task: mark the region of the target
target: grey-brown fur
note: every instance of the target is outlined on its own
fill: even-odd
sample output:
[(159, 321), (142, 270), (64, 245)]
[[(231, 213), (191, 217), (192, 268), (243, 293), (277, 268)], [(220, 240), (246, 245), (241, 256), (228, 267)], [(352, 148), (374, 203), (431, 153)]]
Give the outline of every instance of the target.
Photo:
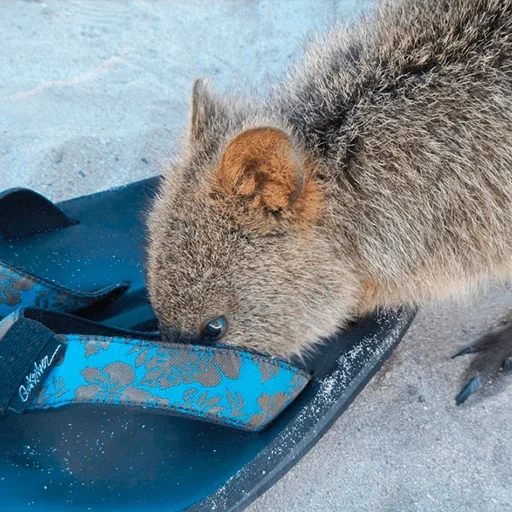
[[(193, 333), (207, 317), (226, 315), (230, 327), (225, 342), (283, 357), (309, 349), (321, 337), (332, 333), (352, 317), (380, 307), (421, 304), (467, 290), (490, 276), (511, 277), (512, 265), (512, 0), (398, 0), (385, 2), (356, 26), (340, 26), (312, 45), (303, 60), (273, 91), (269, 100), (259, 105), (214, 97), (200, 81), (195, 86), (190, 130), (181, 156), (167, 176), (149, 219), (150, 234), (148, 281), (152, 303), (162, 322)], [(212, 177), (229, 142), (247, 128), (270, 126), (283, 130), (311, 168), (322, 197), (321, 214), (311, 226), (299, 228), (285, 210), (259, 216), (212, 190)], [(264, 235), (258, 229), (259, 222), (267, 222)]]

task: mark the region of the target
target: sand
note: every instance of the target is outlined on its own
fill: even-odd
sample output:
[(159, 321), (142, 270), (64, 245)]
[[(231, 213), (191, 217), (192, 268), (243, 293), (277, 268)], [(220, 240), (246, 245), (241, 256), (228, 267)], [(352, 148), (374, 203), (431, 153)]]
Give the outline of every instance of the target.
[[(31, 187), (57, 201), (159, 174), (175, 149), (187, 121), (187, 103), (193, 78), (209, 76), (216, 90), (264, 91), (267, 75), (278, 75), (289, 65), (305, 37), (334, 20), (349, 17), (369, 2), (300, 0), (276, 1), (197, 0), (151, 1), (6, 1), (0, 2), (0, 32), (2, 36), (0, 96), (0, 189), (17, 186)], [(456, 349), (496, 325), (509, 311), (512, 300), (511, 286), (493, 286), (470, 303), (445, 305), (421, 311), (406, 337), (382, 370), (316, 447), (276, 485), (248, 509), (252, 512), (331, 511), (512, 511), (511, 380), (501, 379), (488, 391), (459, 408), (453, 403), (468, 359), (450, 360)]]

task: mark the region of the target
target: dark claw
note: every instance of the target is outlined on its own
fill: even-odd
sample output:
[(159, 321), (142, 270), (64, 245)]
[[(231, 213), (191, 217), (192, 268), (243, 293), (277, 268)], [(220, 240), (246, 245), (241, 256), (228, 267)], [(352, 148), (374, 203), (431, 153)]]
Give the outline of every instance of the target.
[(494, 380), (498, 375), (501, 369), (505, 372), (512, 372), (512, 323), (509, 323), (504, 326), (494, 331), (487, 333), (468, 346), (464, 347), (456, 354), (453, 357), (469, 354), (474, 354), (465, 374), (465, 385), (460, 391), (455, 400), (457, 405), (464, 403), (470, 396)]
[(456, 400), (456, 405), (460, 405), (466, 401), (468, 397), (483, 387), (483, 379), (480, 377), (474, 377), (469, 380), (456, 397), (455, 402)]
[(473, 345), (469, 345), (465, 347), (464, 347), (458, 352), (451, 357), (451, 359), (453, 359), (460, 356), (474, 353), (478, 352), (478, 349)]

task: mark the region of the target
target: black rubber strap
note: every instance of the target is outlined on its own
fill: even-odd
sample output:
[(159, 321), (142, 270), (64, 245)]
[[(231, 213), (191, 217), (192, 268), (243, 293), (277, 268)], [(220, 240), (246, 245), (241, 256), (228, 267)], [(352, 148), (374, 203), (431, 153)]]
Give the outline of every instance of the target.
[(41, 195), (29, 189), (19, 188), (13, 188), (0, 193), (0, 235), (7, 239), (15, 239), (22, 238), (67, 227), (75, 224), (64, 212), (50, 201)]
[(52, 367), (56, 364), (64, 354), (66, 347), (65, 341), (56, 335), (49, 329), (37, 322), (27, 318), (13, 315), (0, 322), (0, 417), (9, 412), (21, 412), (27, 408), (45, 380)]

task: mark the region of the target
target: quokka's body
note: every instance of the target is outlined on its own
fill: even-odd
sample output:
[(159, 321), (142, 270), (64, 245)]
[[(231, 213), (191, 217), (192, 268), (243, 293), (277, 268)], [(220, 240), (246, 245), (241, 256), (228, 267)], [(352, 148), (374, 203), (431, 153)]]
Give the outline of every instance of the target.
[(230, 326), (224, 341), (281, 357), (309, 349), (319, 337), (330, 334), (350, 318), (380, 307), (420, 304), (463, 291), (492, 275), (509, 277), (512, 273), (512, 0), (397, 0), (384, 2), (358, 24), (338, 27), (314, 43), (287, 77), (260, 103), (217, 98), (199, 81), (194, 86), (190, 129), (182, 157), (168, 174), (149, 219), (150, 235), (148, 274), (151, 299), (162, 322), (188, 332), (199, 332), (203, 321), (224, 314)]
[(505, 0), (408, 0), (383, 11), (377, 20), (351, 29), (340, 29), (313, 47), (303, 64), (282, 87), (277, 101), (280, 113), (296, 130), (322, 169), (327, 191), (326, 199), (335, 215), (322, 218), (327, 231), (349, 234), (364, 274), (363, 307), (393, 303), (420, 303), (463, 288), (491, 274), (510, 275), (512, 271), (512, 55), (512, 2)]

